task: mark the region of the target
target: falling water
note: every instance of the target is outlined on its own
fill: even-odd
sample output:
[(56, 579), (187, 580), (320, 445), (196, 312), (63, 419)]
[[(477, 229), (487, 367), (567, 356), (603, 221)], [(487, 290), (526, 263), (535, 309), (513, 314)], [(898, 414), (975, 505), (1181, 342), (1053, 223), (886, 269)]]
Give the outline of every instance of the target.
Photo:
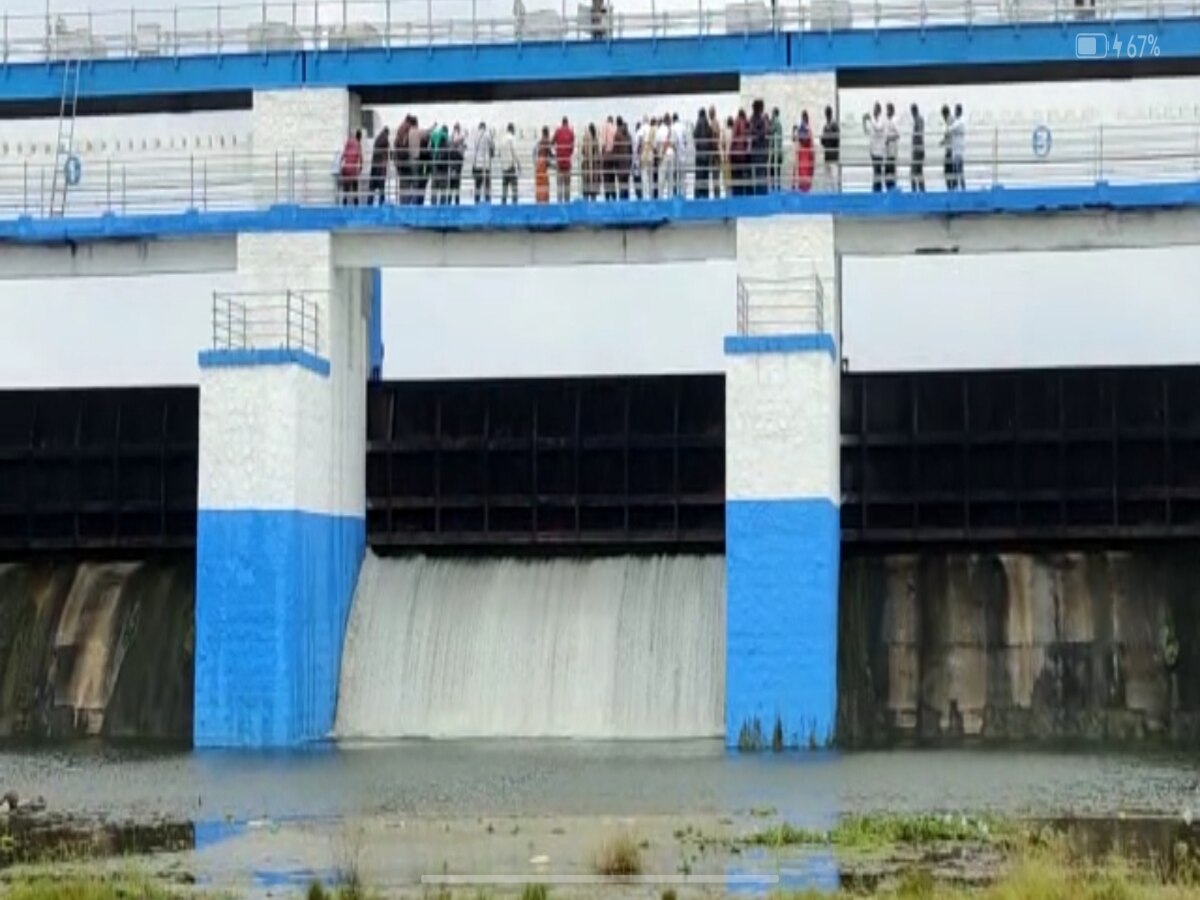
[(725, 589), (722, 556), (676, 556), (538, 560), (386, 559), (369, 556), (362, 567), (343, 656), (336, 731), (343, 738), (504, 736), (602, 738), (663, 738), (713, 736), (723, 733)]

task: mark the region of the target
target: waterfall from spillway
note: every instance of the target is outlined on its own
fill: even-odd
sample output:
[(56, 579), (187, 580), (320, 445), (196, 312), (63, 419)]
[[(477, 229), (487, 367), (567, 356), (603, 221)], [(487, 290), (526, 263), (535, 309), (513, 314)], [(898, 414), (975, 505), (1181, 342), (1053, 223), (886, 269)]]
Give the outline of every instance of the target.
[(515, 737), (638, 738), (708, 737), (723, 734), (725, 631), (724, 561), (722, 556), (676, 556), (538, 560), (409, 558), (385, 559), (368, 555), (361, 570), (343, 655), (336, 729), (342, 738), (511, 736)]

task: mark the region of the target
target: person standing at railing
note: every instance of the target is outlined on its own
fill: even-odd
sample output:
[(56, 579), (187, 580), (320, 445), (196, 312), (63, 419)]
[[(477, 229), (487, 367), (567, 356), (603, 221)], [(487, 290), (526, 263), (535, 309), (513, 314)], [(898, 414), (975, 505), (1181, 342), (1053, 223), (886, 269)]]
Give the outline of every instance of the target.
[(924, 167), (925, 153), (925, 122), (917, 104), (913, 103), (910, 108), (912, 120), (911, 155), (911, 190), (915, 193), (925, 193)]
[(429, 138), (430, 204), (436, 206), (445, 205), (448, 200), (449, 178), (449, 134), (446, 125), (435, 123), (431, 129)]
[(408, 133), (412, 125), (412, 117), (407, 114), (396, 130), (392, 150), (392, 165), (395, 171), (397, 188), (397, 204), (404, 204), (408, 202), (409, 187), (407, 183), (408, 175)]
[(461, 201), (461, 183), (466, 154), (466, 135), (459, 123), (455, 123), (450, 140), (448, 157), (449, 167), (448, 183), (449, 189), (449, 197), (448, 202), (458, 206)]
[(537, 203), (542, 204), (548, 203), (550, 199), (550, 169), (552, 164), (553, 146), (548, 127), (543, 127), (541, 137), (534, 150), (535, 176), (535, 198)]
[(718, 138), (718, 150), (720, 157), (721, 176), (726, 196), (732, 196), (736, 193), (732, 173), (732, 145), (735, 128), (735, 122), (733, 116), (728, 116)]
[(944, 149), (944, 178), (947, 192), (956, 190), (956, 170), (952, 142), (952, 123), (951, 111), (949, 105), (942, 105), (941, 112), (943, 120), (943, 132), (941, 143)]
[(638, 200), (643, 199), (644, 159), (644, 154), (648, 143), (647, 136), (648, 119), (644, 116), (636, 126), (632, 137), (631, 160), (631, 170), (634, 194)]
[(687, 197), (687, 165), (690, 130), (685, 123), (681, 121), (677, 113), (673, 113), (671, 119), (671, 142), (675, 155), (673, 186), (673, 197)]
[(706, 111), (702, 108), (698, 112), (697, 120), (693, 130), (693, 140), (696, 158), (693, 195), (695, 199), (707, 199), (713, 191), (714, 159), (716, 151), (713, 133)]
[(730, 193), (735, 196), (746, 196), (752, 192), (750, 157), (750, 130), (749, 121), (744, 110), (738, 110), (738, 115), (732, 126), (730, 157)]
[(343, 148), (341, 159), (341, 183), (342, 205), (357, 205), (359, 184), (362, 172), (363, 160), (361, 142), (362, 133), (360, 129), (348, 138)]
[(389, 128), (385, 125), (375, 139), (373, 144), (367, 205), (377, 204), (381, 206), (385, 204), (387, 179), (391, 147)]
[(959, 191), (965, 190), (965, 155), (966, 127), (962, 104), (956, 104), (950, 129), (951, 147), (954, 164), (956, 186)]
[(589, 123), (580, 142), (580, 163), (581, 193), (585, 201), (595, 201), (599, 195), (601, 179), (600, 164), (600, 142), (594, 123)]
[[(409, 138), (410, 183), (411, 190), (410, 202), (416, 205), (425, 204), (426, 190), (431, 182), (433, 171), (432, 129), (421, 129), (415, 116)], [(429, 201), (432, 205), (432, 195)]]
[(766, 195), (768, 187), (768, 163), (770, 132), (770, 124), (766, 115), (764, 101), (756, 98), (752, 105), (752, 112), (749, 122), (750, 180), (750, 193), (758, 195)]
[(710, 106), (707, 114), (707, 118), (711, 134), (709, 159), (711, 184), (711, 194), (714, 199), (719, 199), (721, 195), (721, 180), (724, 166), (723, 145), (725, 136), (714, 106)]
[(520, 167), (516, 146), (514, 125), (510, 122), (501, 140), (500, 151), (500, 160), (502, 172), (502, 205), (509, 202), (510, 189), (513, 204), (518, 203), (518, 191)]
[(654, 193), (655, 198), (666, 198), (670, 196), (670, 185), (669, 176), (674, 173), (668, 173), (665, 167), (666, 161), (666, 152), (671, 142), (670, 119), (669, 115), (659, 120), (655, 131), (654, 152), (654, 170), (655, 174)]
[(615, 186), (615, 198), (624, 201), (630, 199), (630, 181), (633, 164), (633, 149), (632, 139), (626, 121), (621, 117), (617, 117), (613, 151)]
[(821, 137), (823, 156), (824, 189), (834, 191), (840, 191), (840, 127), (834, 116), (832, 106), (826, 106), (824, 111), (825, 121)]
[(571, 202), (571, 190), (572, 161), (575, 145), (575, 135), (565, 115), (560, 126), (555, 132), (553, 138), (553, 144), (556, 167), (557, 183), (557, 199), (559, 203)]
[(812, 188), (815, 164), (812, 134), (807, 110), (803, 110), (801, 120), (795, 131), (796, 156), (795, 189), (801, 192), (808, 193)]
[(872, 192), (882, 192), (884, 185), (884, 160), (886, 145), (886, 128), (882, 118), (882, 106), (875, 102), (872, 115), (863, 115), (863, 126), (864, 132), (868, 139), (868, 149), (871, 161), (872, 171)]
[(494, 155), (494, 145), (492, 137), (485, 122), (480, 122), (472, 150), (472, 171), (474, 186), (474, 201), (475, 205), (491, 203), (490, 187), (491, 183), (491, 172)]
[(886, 107), (886, 115), (884, 124), (885, 134), (885, 158), (884, 173), (885, 187), (887, 191), (894, 191), (897, 186), (897, 165), (900, 135), (898, 125), (895, 119), (895, 105), (889, 102)]
[(600, 159), (600, 164), (604, 196), (606, 200), (617, 200), (615, 146), (618, 127), (618, 123), (614, 121), (614, 117), (610, 115), (603, 126)]
[(773, 108), (770, 120), (768, 173), (769, 189), (774, 192), (780, 190), (782, 186), (783, 138), (783, 125), (779, 109)]

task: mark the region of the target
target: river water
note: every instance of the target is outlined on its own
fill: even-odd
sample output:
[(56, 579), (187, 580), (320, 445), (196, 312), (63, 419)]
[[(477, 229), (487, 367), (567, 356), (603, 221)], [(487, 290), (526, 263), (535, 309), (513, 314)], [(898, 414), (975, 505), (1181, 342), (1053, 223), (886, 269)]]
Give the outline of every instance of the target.
[(184, 819), (198, 822), (373, 817), (447, 819), (504, 816), (736, 815), (767, 806), (791, 821), (818, 821), (846, 813), (886, 811), (957, 811), (1031, 815), (1151, 813), (1177, 815), (1186, 808), (1200, 812), (1200, 759), (1193, 755), (1012, 750), (896, 750), (881, 752), (741, 755), (726, 752), (719, 742), (611, 743), (516, 741), (411, 742), (331, 746), (298, 752), (201, 752), (91, 744), (0, 748), (0, 790), (15, 789), (25, 798), (43, 794), (51, 810), (114, 819)]

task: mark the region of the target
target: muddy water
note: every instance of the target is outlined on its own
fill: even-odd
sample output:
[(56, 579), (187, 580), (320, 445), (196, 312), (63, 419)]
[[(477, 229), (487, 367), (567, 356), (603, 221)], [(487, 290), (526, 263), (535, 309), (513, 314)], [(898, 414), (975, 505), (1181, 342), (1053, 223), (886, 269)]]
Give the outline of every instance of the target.
[(818, 820), (854, 812), (969, 810), (1041, 816), (1149, 812), (1175, 815), (1189, 805), (1200, 816), (1200, 758), (1181, 755), (942, 750), (768, 755), (730, 755), (716, 742), (635, 743), (425, 742), (318, 749), (294, 753), (219, 753), (146, 751), (102, 745), (0, 749), (0, 789), (14, 788), (24, 796), (44, 795), (52, 811), (120, 819), (239, 820), (383, 816), (437, 818), (496, 816), (597, 816), (723, 814), (770, 806), (793, 821)]
[[(779, 852), (740, 846), (738, 839), (778, 822), (825, 828), (839, 815), (875, 812), (985, 812), (1046, 818), (1159, 816), (1176, 823), (1186, 810), (1200, 810), (1200, 759), (1172, 755), (948, 750), (766, 755), (730, 755), (716, 742), (637, 743), (513, 742), (493, 741), (346, 746), (295, 753), (174, 753), (99, 745), (0, 749), (0, 788), (14, 787), (24, 796), (44, 795), (51, 812), (100, 831), (96, 845), (158, 851), (142, 863), (161, 877), (254, 896), (288, 894), (314, 877), (328, 879), (350, 865), (373, 885), (397, 895), (425, 896), (433, 883), (518, 885), (535, 881), (555, 885), (554, 895), (594, 895), (593, 861), (600, 845), (618, 834), (631, 834), (641, 845), (647, 883), (682, 885), (681, 895), (744, 889), (761, 893), (776, 887), (824, 886), (863, 876), (819, 849), (790, 848)], [(964, 880), (985, 876), (992, 862), (982, 856), (957, 856), (943, 877)], [(172, 823), (171, 829), (143, 829), (132, 843), (110, 825), (127, 822)], [(92, 868), (128, 864), (128, 860), (89, 862)], [(644, 883), (630, 895), (647, 896)]]

